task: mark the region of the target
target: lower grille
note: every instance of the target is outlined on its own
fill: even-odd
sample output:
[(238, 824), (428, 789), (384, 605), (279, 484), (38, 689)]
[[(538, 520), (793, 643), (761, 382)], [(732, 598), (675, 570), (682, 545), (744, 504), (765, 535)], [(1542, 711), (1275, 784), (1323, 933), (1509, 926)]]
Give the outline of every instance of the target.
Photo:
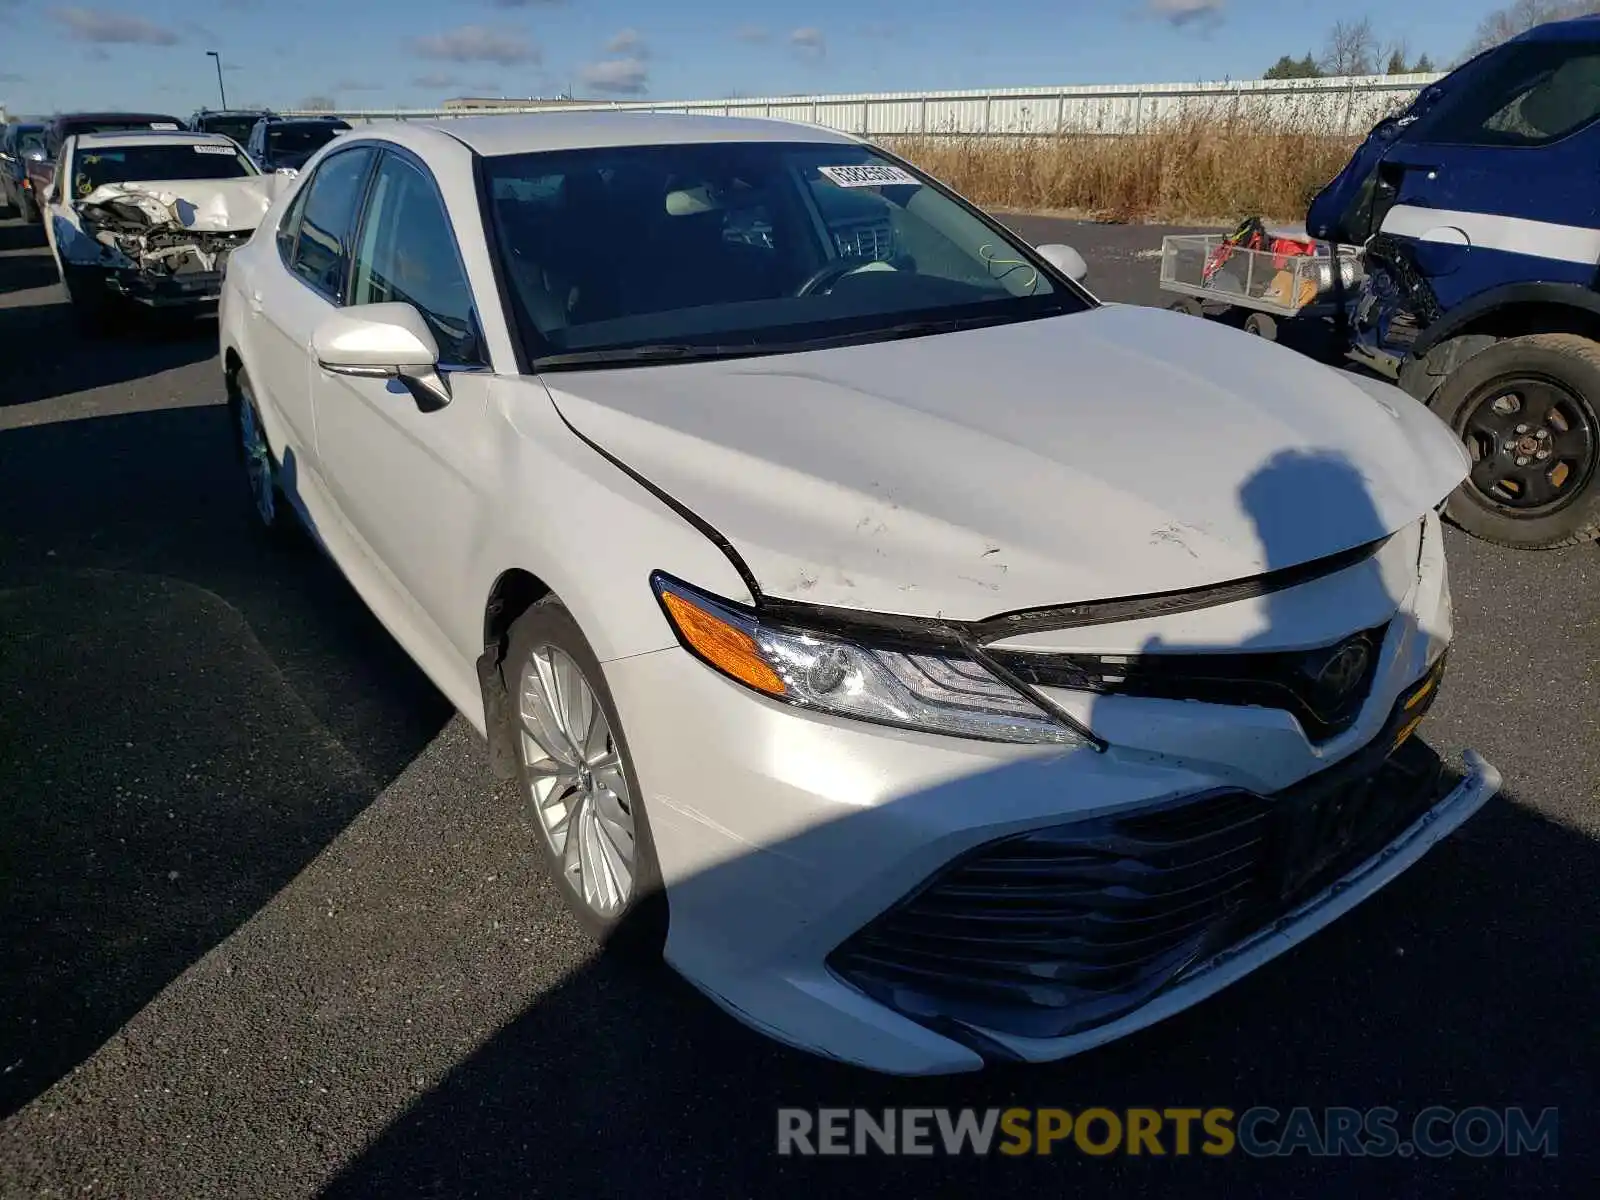
[(1026, 1037), (1054, 1038), (1103, 1024), (1140, 1006), (1207, 957), (1260, 929), (1382, 848), (1442, 795), (1441, 764), (1433, 751), (1414, 739), (1390, 753), (1398, 734), (1417, 719), (1437, 688), (1434, 671), (1397, 706), (1390, 726), (1364, 753), (1268, 798), (1238, 790), (1214, 793), (1155, 810), (1081, 821), (997, 841), (960, 859), (837, 948), (829, 958), (831, 970), (867, 994), (915, 1020), (957, 1030), (971, 1026)]

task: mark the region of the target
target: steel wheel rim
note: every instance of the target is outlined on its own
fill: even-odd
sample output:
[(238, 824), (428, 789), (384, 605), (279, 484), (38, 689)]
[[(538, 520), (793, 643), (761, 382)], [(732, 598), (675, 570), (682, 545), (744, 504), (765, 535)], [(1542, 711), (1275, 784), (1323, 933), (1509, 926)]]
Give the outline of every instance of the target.
[(1463, 407), (1457, 430), (1473, 459), (1465, 490), (1480, 504), (1521, 517), (1545, 515), (1565, 507), (1582, 493), (1596, 471), (1600, 442), (1594, 410), (1586, 400), (1562, 382), (1537, 374), (1500, 377), (1479, 388)]
[(528, 779), (531, 804), (541, 830), (567, 884), (591, 911), (603, 918), (613, 918), (625, 908), (634, 893), (636, 828), (632, 800), (614, 736), (596, 695), (576, 663), (561, 649), (548, 645), (535, 650), (523, 665), (519, 684), (520, 754)]
[(247, 480), (257, 513), (263, 524), (270, 525), (274, 522), (276, 501), (272, 465), (266, 441), (256, 416), (252, 397), (248, 390), (242, 388), (239, 409), (239, 428)]

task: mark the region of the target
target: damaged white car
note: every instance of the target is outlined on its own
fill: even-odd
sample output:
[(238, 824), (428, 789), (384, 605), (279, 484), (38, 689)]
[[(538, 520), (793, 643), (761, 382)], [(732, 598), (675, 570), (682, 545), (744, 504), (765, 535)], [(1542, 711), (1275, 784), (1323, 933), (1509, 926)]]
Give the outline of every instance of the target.
[(906, 164), (847, 135), (790, 123), (627, 112), (493, 117), (362, 127), (321, 150), (228, 269), (220, 311), (221, 357), (253, 511), (269, 530), (302, 520), (391, 632), (477, 729), (527, 805), (527, 843), (580, 921), (599, 938), (653, 948), (736, 1018), (799, 1047), (884, 1071), (925, 1074), (1070, 1055), (1189, 1007), (1318, 930), (1413, 864), (1496, 793), (1500, 777), (1474, 754), (1456, 771), (1415, 735), (1441, 681), (1453, 623), (1438, 506), (1467, 473), (1462, 444), (1401, 390), (1328, 369), (1263, 340), (1149, 308), (1102, 305), (1078, 284), (1084, 262), (1065, 246), (1032, 247)]
[(223, 136), (172, 131), (138, 131), (75, 136), (64, 141), (45, 211), (46, 236), (70, 301), (84, 327), (103, 330), (121, 306), (198, 308), (217, 301), (228, 256), (250, 237), (282, 183), (260, 172), (234, 141)]

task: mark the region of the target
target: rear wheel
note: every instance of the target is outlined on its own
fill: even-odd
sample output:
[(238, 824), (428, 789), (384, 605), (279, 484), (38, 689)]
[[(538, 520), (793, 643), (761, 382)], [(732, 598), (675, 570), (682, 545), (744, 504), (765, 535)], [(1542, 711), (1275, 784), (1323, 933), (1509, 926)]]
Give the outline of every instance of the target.
[(551, 595), (529, 608), (511, 627), (504, 673), (516, 725), (517, 773), (537, 849), (567, 906), (597, 942), (658, 954), (665, 935), (665, 903), (650, 830), (619, 717), (599, 663), (572, 615)]
[(1524, 549), (1544, 549), (1583, 543), (1600, 534), (1600, 344), (1574, 334), (1543, 334), (1505, 340), (1477, 354), (1443, 382), (1433, 402), (1434, 411), (1461, 437), (1473, 461), (1469, 477), (1451, 498), (1445, 513), (1466, 531), (1486, 541)]

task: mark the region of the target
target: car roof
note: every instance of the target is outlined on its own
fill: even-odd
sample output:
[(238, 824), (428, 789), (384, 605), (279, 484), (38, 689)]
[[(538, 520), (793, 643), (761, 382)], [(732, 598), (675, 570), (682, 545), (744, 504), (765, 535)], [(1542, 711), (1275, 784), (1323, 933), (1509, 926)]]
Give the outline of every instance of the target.
[(78, 149), (123, 147), (154, 144), (159, 145), (179, 145), (206, 144), (236, 147), (236, 142), (222, 134), (186, 131), (181, 130), (138, 130), (75, 135)]
[(1592, 40), (1600, 35), (1600, 15), (1586, 15), (1536, 26), (1512, 40), (1517, 42), (1571, 40)]
[[(630, 110), (577, 112), (556, 110), (544, 113), (489, 115), (404, 123), (404, 127), (421, 126), (442, 132), (486, 157), (541, 151), (662, 144), (697, 144), (721, 142), (800, 142), (859, 144), (855, 136), (813, 125), (771, 119), (679, 114)], [(390, 126), (376, 126), (373, 131), (398, 140)]]
[(181, 124), (180, 119), (169, 114), (113, 111), (104, 112), (79, 112), (55, 115), (50, 123), (57, 125), (65, 125), (77, 122), (106, 121), (122, 121), (152, 123), (156, 122)]
[(260, 119), (270, 124), (324, 124), (332, 122), (342, 122), (348, 124), (343, 118), (334, 114), (297, 116), (288, 116), (273, 114), (269, 112)]

